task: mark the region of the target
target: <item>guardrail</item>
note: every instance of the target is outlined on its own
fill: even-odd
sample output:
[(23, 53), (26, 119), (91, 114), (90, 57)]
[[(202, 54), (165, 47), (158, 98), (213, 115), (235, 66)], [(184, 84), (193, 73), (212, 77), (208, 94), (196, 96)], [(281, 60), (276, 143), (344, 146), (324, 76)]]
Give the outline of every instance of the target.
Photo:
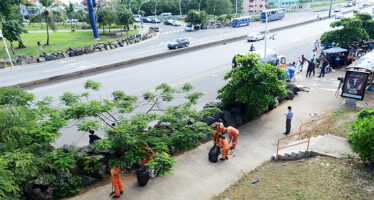
[[(287, 148), (294, 146), (303, 144), (307, 143), (307, 150), (309, 150), (309, 147), (311, 135), (311, 131), (309, 130), (304, 130), (304, 131), (294, 134), (278, 139), (277, 148), (276, 157), (278, 157), (279, 150)], [(298, 143), (294, 144), (279, 148), (280, 141), (294, 136), (299, 135), (300, 138), (300, 135), (305, 134), (309, 132), (308, 139), (309, 140)]]
[[(318, 121), (320, 121), (327, 118), (329, 119), (329, 121), (327, 125), (320, 126), (316, 128), (314, 128), (308, 131), (314, 132), (313, 131), (326, 127), (327, 127), (326, 133), (328, 134), (329, 132), (329, 130), (331, 122), (331, 116), (324, 116), (326, 117), (322, 117), (315, 120), (313, 120), (309, 122), (305, 123), (301, 125), (300, 124), (299, 133), (301, 132), (303, 126), (304, 127), (306, 125), (314, 123)], [(300, 136), (300, 133), (298, 138), (299, 140), (301, 135)]]

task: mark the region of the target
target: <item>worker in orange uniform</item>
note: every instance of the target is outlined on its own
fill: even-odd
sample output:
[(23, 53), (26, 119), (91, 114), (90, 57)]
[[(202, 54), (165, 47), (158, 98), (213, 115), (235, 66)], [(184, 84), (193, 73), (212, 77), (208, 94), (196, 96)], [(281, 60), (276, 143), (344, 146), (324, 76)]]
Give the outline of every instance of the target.
[(220, 135), (219, 138), (219, 143), (217, 144), (216, 145), (220, 147), (222, 147), (222, 157), (223, 158), (219, 159), (223, 161), (228, 160), (229, 147), (230, 147), (228, 142), (226, 138), (224, 137), (226, 136)]
[(115, 191), (115, 196), (113, 196), (113, 200), (114, 199), (120, 198), (120, 194), (124, 193), (123, 192), (122, 184), (120, 174), (120, 167), (119, 163), (113, 163), (110, 171), (111, 177), (111, 181)]
[(215, 131), (213, 137), (213, 141), (215, 144), (219, 143), (220, 137), (219, 139), (220, 134), (221, 136), (224, 130), (224, 126), (223, 123), (219, 122), (217, 122), (213, 124), (212, 127), (214, 130)]
[(228, 128), (227, 126), (227, 130), (226, 128), (229, 138), (229, 143), (233, 142), (232, 143), (232, 147), (231, 145), (230, 150), (234, 150), (236, 147), (238, 139), (239, 134), (239, 130), (238, 130), (235, 128), (231, 126), (229, 126)]

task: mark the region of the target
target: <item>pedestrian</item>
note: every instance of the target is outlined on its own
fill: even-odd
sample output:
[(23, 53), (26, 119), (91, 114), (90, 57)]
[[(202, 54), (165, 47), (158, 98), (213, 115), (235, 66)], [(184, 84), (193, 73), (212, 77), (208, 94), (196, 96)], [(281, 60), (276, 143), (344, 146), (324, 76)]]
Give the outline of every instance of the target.
[(251, 44), (250, 51), (255, 51), (255, 48), (253, 44)]
[(229, 138), (229, 145), (232, 141), (232, 147), (231, 145), (230, 150), (235, 150), (237, 143), (239, 134), (239, 130), (238, 130), (235, 128), (231, 126), (228, 126), (227, 129), (226, 128)]
[(306, 77), (310, 76), (308, 77), (310, 77), (312, 72), (313, 72), (313, 77), (315, 74), (315, 63), (313, 58), (311, 61), (308, 61), (307, 59), (308, 65), (308, 67)]
[(317, 51), (319, 46), (319, 41), (317, 40), (319, 39), (315, 40), (313, 44), (314, 46), (314, 50)]
[(328, 63), (327, 59), (324, 59), (322, 63), (322, 66), (320, 74), (318, 77), (322, 77), (320, 76), (324, 77), (326, 70), (327, 65), (328, 67), (329, 61)]
[(102, 139), (100, 137), (95, 134), (94, 130), (89, 130), (90, 135), (89, 136), (89, 145), (93, 145), (95, 142), (97, 140)]
[(115, 191), (115, 196), (111, 197), (114, 199), (116, 199), (120, 198), (120, 195), (123, 194), (123, 189), (120, 174), (120, 166), (119, 162), (113, 162), (112, 164), (112, 168), (110, 170), (111, 177), (111, 181)]
[(304, 63), (306, 59), (303, 54), (301, 57), (300, 64), (301, 70), (300, 70), (302, 73)]
[(310, 60), (312, 60), (316, 58), (316, 51), (314, 48), (313, 51), (312, 51)]
[(288, 113), (284, 115), (286, 115), (286, 132), (283, 134), (288, 135), (290, 133), (291, 127), (291, 121), (293, 116), (293, 112), (291, 106), (288, 106)]
[(220, 135), (219, 138), (219, 143), (215, 145), (222, 148), (222, 157), (223, 158), (219, 159), (223, 161), (228, 160), (229, 147), (229, 143), (225, 137), (226, 136)]
[(224, 126), (222, 122), (215, 122), (212, 126), (212, 127), (214, 130), (215, 131), (213, 135), (213, 140), (214, 144), (220, 143), (219, 142), (219, 136), (222, 135), (223, 132), (225, 127)]

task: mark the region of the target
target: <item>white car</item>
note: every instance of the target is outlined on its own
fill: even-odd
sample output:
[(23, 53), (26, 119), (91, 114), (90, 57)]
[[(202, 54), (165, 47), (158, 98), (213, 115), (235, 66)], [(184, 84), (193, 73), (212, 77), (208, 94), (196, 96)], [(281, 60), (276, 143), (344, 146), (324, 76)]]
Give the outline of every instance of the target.
[(193, 27), (191, 26), (186, 26), (185, 29), (186, 32), (192, 32), (193, 31)]
[(172, 23), (173, 26), (181, 26), (181, 23), (179, 21), (173, 20)]
[(335, 19), (339, 19), (344, 18), (344, 14), (342, 13), (338, 13), (335, 15)]
[(248, 42), (261, 40), (265, 38), (265, 35), (261, 33), (257, 32), (252, 32), (254, 33), (250, 33), (247, 37), (247, 40)]

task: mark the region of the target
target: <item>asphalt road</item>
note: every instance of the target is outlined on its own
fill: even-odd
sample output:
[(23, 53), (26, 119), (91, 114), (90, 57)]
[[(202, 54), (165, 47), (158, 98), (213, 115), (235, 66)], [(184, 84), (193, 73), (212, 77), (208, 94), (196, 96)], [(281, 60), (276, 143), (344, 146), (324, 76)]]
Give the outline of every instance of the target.
[[(191, 46), (210, 42), (222, 39), (231, 38), (237, 36), (246, 34), (250, 32), (264, 30), (265, 23), (258, 22), (260, 23), (253, 23), (246, 27), (234, 28), (229, 27), (220, 29), (203, 30), (189, 33), (183, 31), (184, 27), (173, 27), (160, 24), (161, 33), (158, 37), (147, 41), (130, 46), (97, 53), (48, 62), (10, 68), (0, 70), (0, 86), (7, 86), (16, 84), (64, 74), (109, 64), (132, 59), (169, 51), (166, 46), (167, 43), (176, 38), (181, 37), (188, 37), (191, 41)], [(318, 13), (312, 12), (303, 12), (301, 13), (291, 13), (286, 15), (285, 19), (269, 23), (269, 29), (283, 26), (299, 22), (317, 18)], [(329, 12), (325, 11), (323, 12), (319, 12), (319, 17), (327, 16)], [(342, 11), (346, 10), (342, 7)]]
[[(196, 91), (202, 91), (205, 95), (199, 102), (196, 108), (199, 109), (206, 103), (210, 101), (214, 101), (217, 95), (217, 90), (225, 84), (223, 77), (226, 71), (230, 69), (232, 57), (238, 53), (248, 52), (250, 44), (244, 40), (227, 44), (190, 52), (151, 62), (98, 74), (87, 77), (76, 79), (36, 88), (29, 90), (38, 97), (47, 96), (51, 96), (57, 99), (65, 91), (76, 93), (82, 92), (84, 82), (89, 79), (103, 83), (102, 84), (101, 92), (92, 96), (94, 98), (106, 98), (110, 97), (110, 93), (115, 90), (123, 90), (128, 94), (140, 96), (144, 92), (152, 90), (156, 86), (162, 83), (168, 83), (175, 87), (181, 86), (187, 81), (196, 87)], [(329, 23), (334, 20), (330, 20), (322, 21), (295, 28), (285, 30), (278, 33), (275, 40), (269, 40), (268, 45), (271, 48), (286, 56), (289, 62), (295, 61), (297, 57), (303, 54), (308, 58), (313, 47), (313, 41), (318, 38), (325, 31), (329, 29)], [(63, 135), (56, 141), (55, 146), (61, 146), (66, 143), (70, 144), (85, 145), (88, 143), (88, 136), (76, 131), (75, 127), (71, 127), (62, 129)], [(254, 43), (257, 50), (263, 47), (263, 41)], [(143, 111), (147, 108), (144, 106)]]

